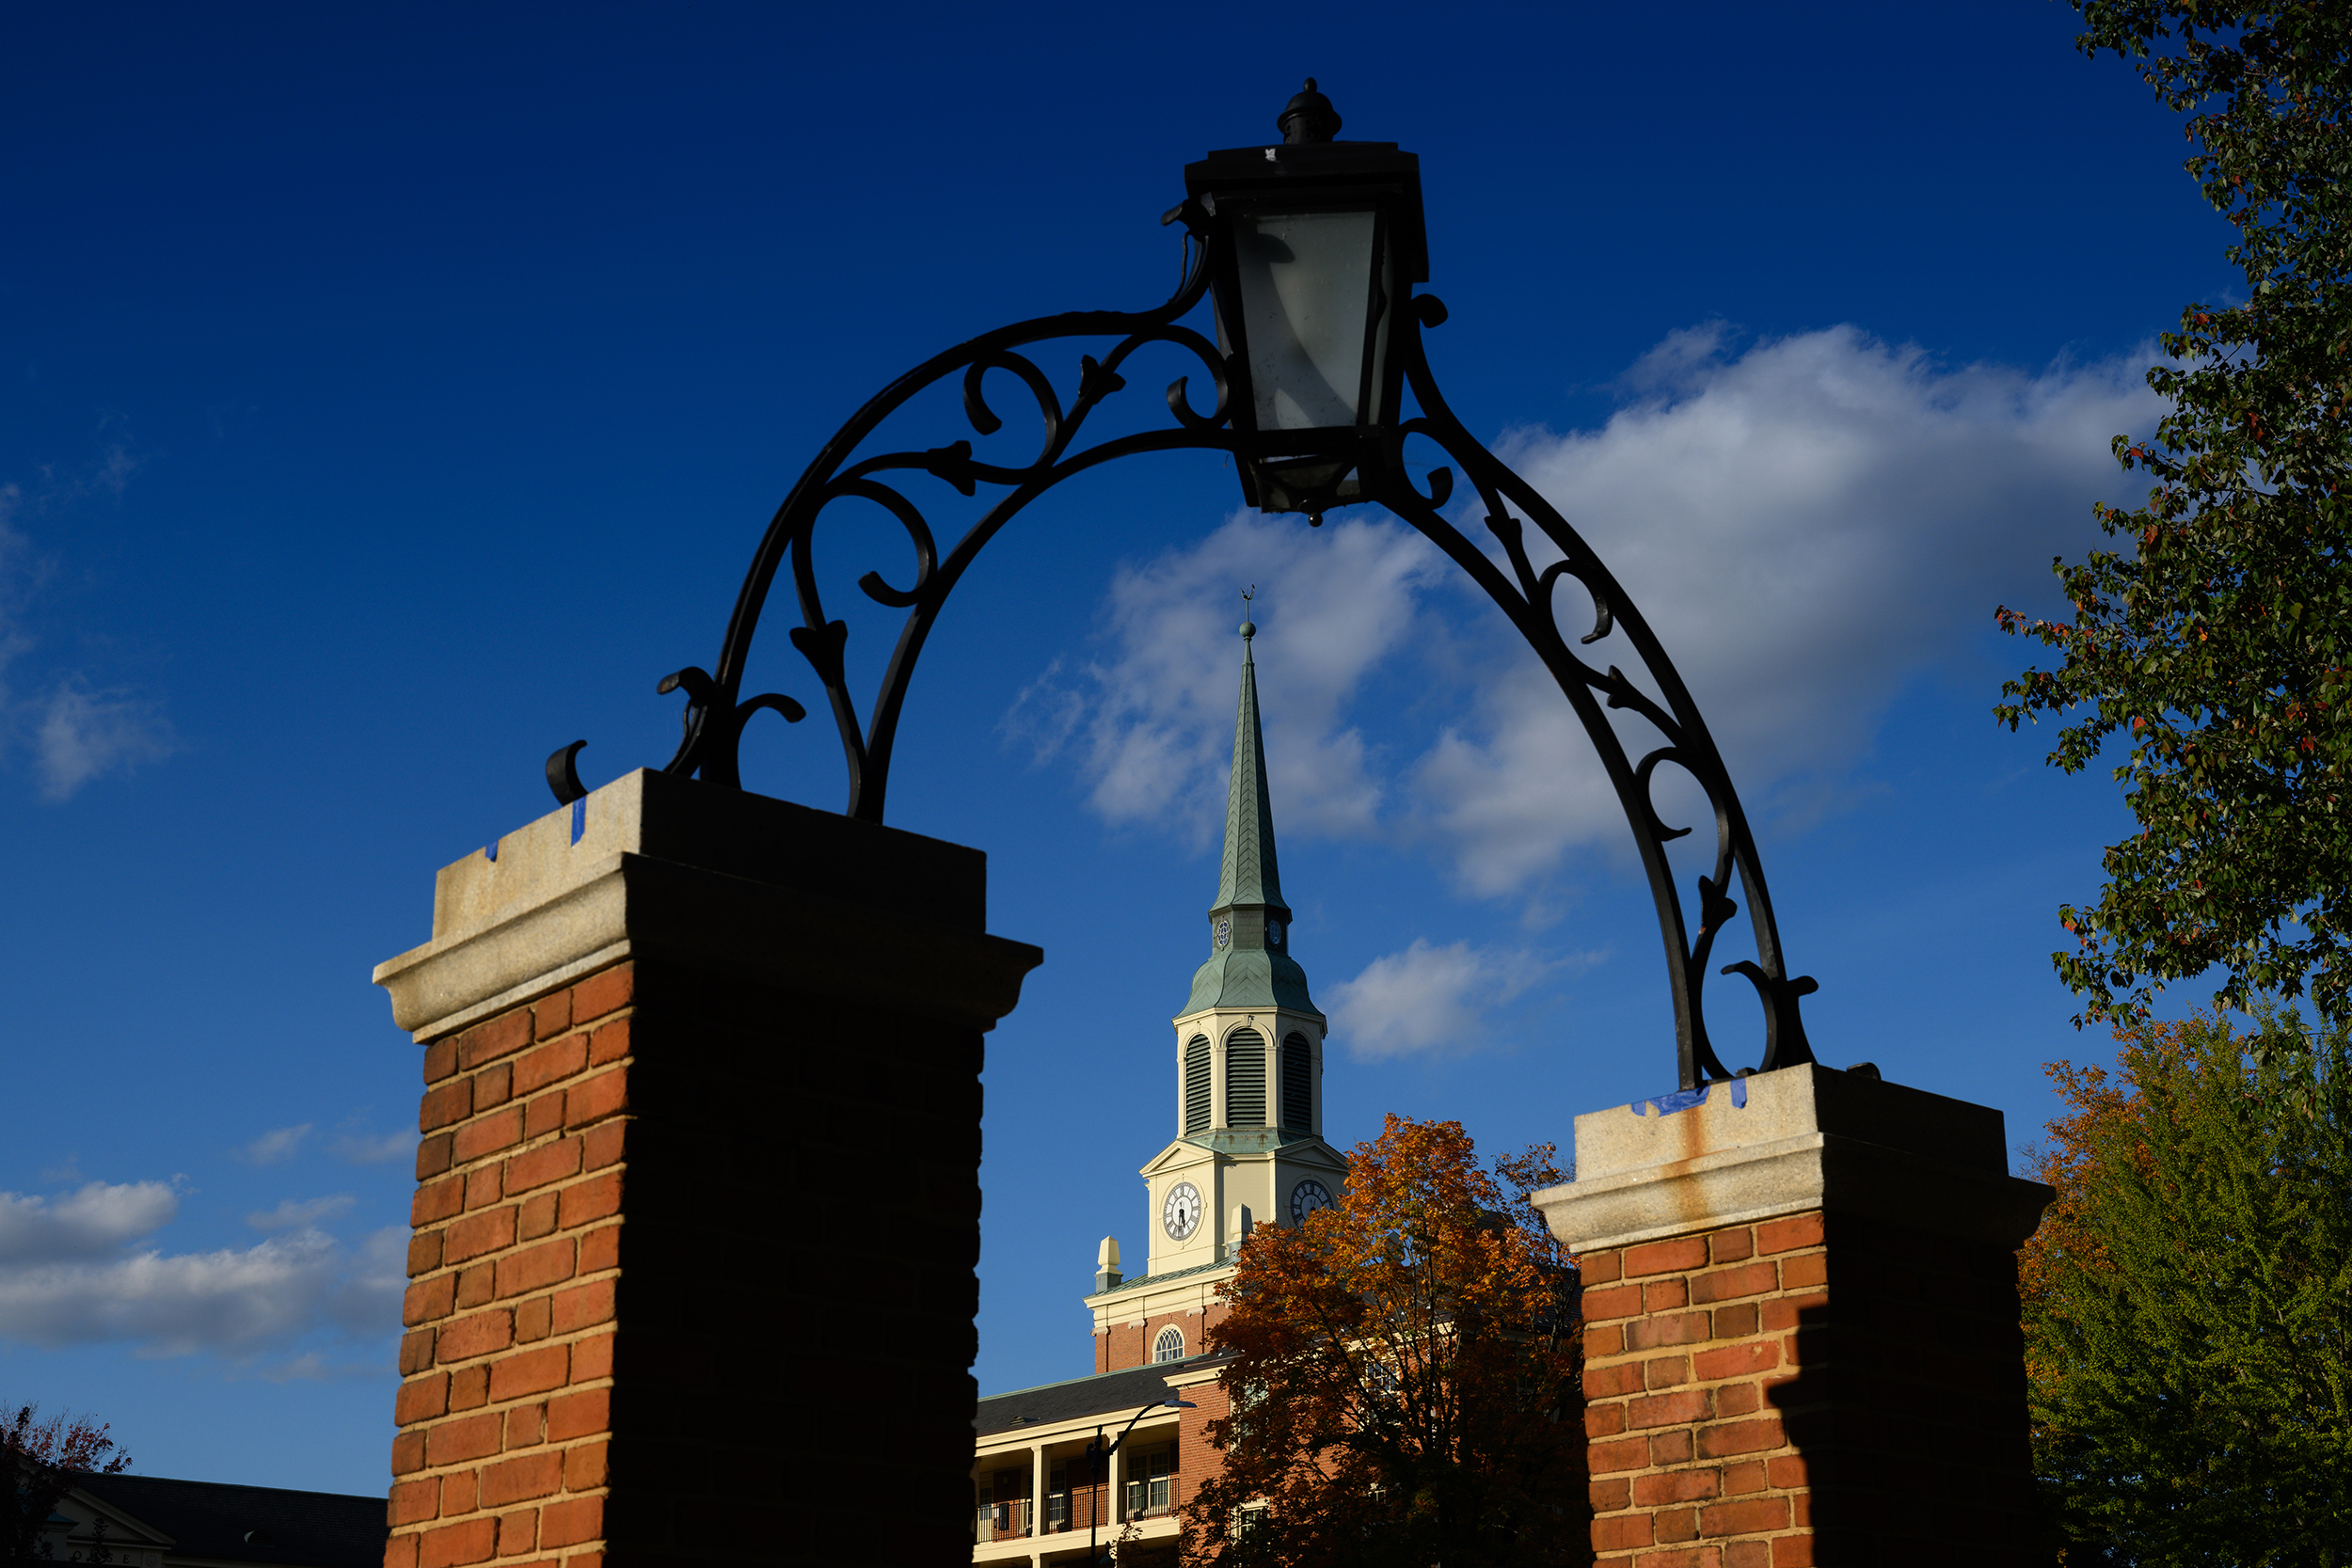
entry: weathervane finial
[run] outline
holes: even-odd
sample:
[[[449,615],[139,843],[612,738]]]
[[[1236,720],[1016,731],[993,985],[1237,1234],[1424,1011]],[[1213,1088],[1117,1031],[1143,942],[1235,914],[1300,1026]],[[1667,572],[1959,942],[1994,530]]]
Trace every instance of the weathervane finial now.
[[[1239,630],[1246,642],[1253,638],[1256,627],[1250,618],[1249,607],[1255,593],[1255,584],[1240,593],[1245,604],[1245,617]]]

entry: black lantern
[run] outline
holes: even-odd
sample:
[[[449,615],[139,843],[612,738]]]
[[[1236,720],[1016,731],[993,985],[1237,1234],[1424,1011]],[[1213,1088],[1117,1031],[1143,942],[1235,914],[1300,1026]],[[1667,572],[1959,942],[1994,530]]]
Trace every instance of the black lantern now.
[[[1317,519],[1329,507],[1367,499],[1364,476],[1383,463],[1398,416],[1403,365],[1390,350],[1393,324],[1413,284],[1427,280],[1427,262],[1417,156],[1386,142],[1334,142],[1342,119],[1310,79],[1279,118],[1281,144],[1215,151],[1184,171],[1188,196],[1209,221],[1210,269],[1218,344],[1227,360],[1233,424],[1245,496],[1264,512],[1306,512]]]

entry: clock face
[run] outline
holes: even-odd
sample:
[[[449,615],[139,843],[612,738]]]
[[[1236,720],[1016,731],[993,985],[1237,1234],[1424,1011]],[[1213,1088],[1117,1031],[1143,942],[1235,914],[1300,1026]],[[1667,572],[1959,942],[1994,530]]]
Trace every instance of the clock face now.
[[[1228,945],[1231,937],[1232,924],[1230,918],[1220,918],[1214,928],[1215,946],[1221,951]]]
[[[1199,1191],[1189,1180],[1179,1183],[1168,1192],[1163,1206],[1162,1223],[1166,1233],[1179,1243],[1186,1240],[1198,1229],[1202,1214],[1202,1200]]]
[[[1333,1200],[1329,1192],[1318,1181],[1306,1179],[1294,1187],[1290,1199],[1291,1216],[1294,1224],[1301,1224],[1308,1214],[1317,1210],[1331,1206]]]

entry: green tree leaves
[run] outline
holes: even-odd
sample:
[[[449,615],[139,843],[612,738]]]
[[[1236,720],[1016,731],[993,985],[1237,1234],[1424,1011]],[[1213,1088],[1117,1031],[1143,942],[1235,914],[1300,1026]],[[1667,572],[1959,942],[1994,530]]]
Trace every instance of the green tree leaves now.
[[[2091,1020],[2140,1017],[2163,983],[2223,967],[2217,1003],[2241,1007],[2254,995],[2312,996],[2325,1017],[2341,1016],[2352,985],[2352,9],[2338,4],[2247,5],[2190,0],[2075,0],[2087,26],[2078,46],[2132,59],[2163,104],[2187,117],[2188,170],[2237,234],[2227,255],[2245,272],[2249,294],[2239,306],[2190,305],[2148,380],[2172,405],[2151,442],[2114,441],[2119,462],[2153,482],[2141,508],[2097,508],[2100,526],[2125,547],[2054,563],[2074,612],[2070,622],[1996,611],[2001,626],[2058,651],[2056,669],[2030,668],[2007,684],[1995,715],[2011,725],[2044,713],[2067,719],[2048,761],[2077,772],[2120,740],[2127,750],[2115,773],[2141,831],[2105,853],[2106,885],[2094,906],[2059,911],[2077,946],[2052,957]]]

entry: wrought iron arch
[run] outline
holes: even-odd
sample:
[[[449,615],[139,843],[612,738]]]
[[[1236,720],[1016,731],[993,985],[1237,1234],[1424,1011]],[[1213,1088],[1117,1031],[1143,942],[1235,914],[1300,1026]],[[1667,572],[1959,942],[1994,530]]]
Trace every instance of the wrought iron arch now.
[[[982,548],[1035,499],[1070,477],[1136,453],[1193,450],[1240,454],[1231,419],[1232,378],[1215,342],[1182,324],[1210,288],[1204,214],[1189,200],[1162,218],[1186,228],[1183,281],[1167,302],[1146,312],[1074,311],[1009,325],[947,350],[901,375],[866,403],[821,449],[778,508],[754,555],[712,671],[691,666],[661,678],[659,692],[685,692],[684,738],[664,769],[739,789],[739,743],[746,722],[763,707],[800,721],[803,705],[777,692],[741,696],[755,636],[777,576],[788,558],[800,621],[787,633],[822,685],[846,753],[849,816],[881,822],[904,694],[944,602]],[[1754,835],[1708,726],[1653,630],[1596,553],[1535,489],[1470,435],[1450,410],[1430,372],[1422,337],[1448,318],[1435,294],[1413,293],[1399,315],[1395,343],[1418,413],[1393,427],[1379,462],[1362,467],[1363,499],[1384,507],[1432,541],[1486,590],[1553,676],[1597,751],[1627,816],[1654,897],[1670,978],[1682,1088],[1733,1076],[1712,1046],[1702,1006],[1707,967],[1720,933],[1740,908],[1730,893],[1735,875],[1745,900],[1757,958],[1723,967],[1750,980],[1763,1006],[1763,1052],[1756,1071],[1813,1061],[1798,1006],[1817,983],[1788,972]],[[907,612],[868,717],[862,721],[845,673],[846,623],[827,618],[817,578],[813,540],[823,511],[846,498],[879,505],[903,527],[914,555],[914,578],[902,589],[871,570],[857,584],[871,601]],[[1009,376],[1034,400],[1044,429],[1036,455],[1016,466],[982,461],[969,437],[927,449],[854,455],[887,419],[918,394],[960,374],[964,420],[983,438],[1005,428],[987,393],[990,375]],[[1714,816],[1716,853],[1711,871],[1697,878],[1697,930],[1690,930],[1664,847],[1692,831],[1662,821],[1651,793],[1658,768],[1677,766],[1702,788]],[[1089,419],[1126,386],[1130,358],[1157,344],[1198,363],[1165,388],[1168,422],[1081,445]],[[1457,465],[1503,558],[1501,565],[1444,515],[1457,490],[1451,466],[1431,468],[1426,492],[1412,483],[1404,456],[1407,437],[1426,438]],[[1615,664],[1587,663],[1558,627],[1554,599],[1564,579],[1589,595],[1594,622],[1578,647],[1623,640],[1661,696],[1654,700]],[[989,486],[994,497],[944,555],[927,517],[899,482],[919,475],[974,499]],[[1033,349],[1090,339],[1112,340],[1100,357],[1083,353],[1067,406]],[[1657,730],[1659,743],[1634,757],[1608,720],[1609,710],[1629,711]],[[572,744],[548,758],[548,777],[560,802],[582,797]],[[1530,522],[1559,555],[1539,566],[1525,535]],[[1205,413],[1193,404],[1190,383],[1199,373],[1215,399]]]

